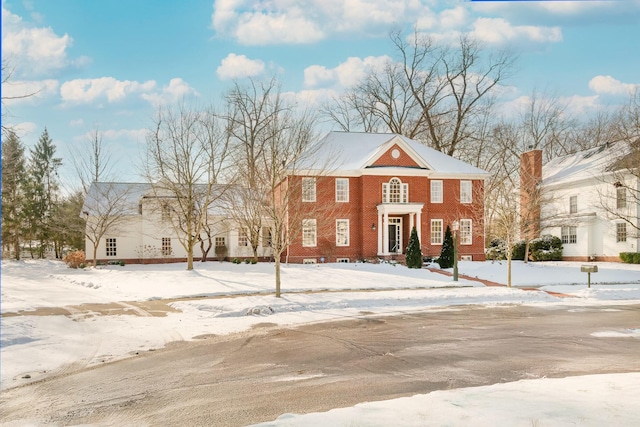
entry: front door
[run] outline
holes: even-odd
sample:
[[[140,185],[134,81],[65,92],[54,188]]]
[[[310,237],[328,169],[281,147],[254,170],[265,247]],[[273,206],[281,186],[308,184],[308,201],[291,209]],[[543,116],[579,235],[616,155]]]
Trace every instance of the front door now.
[[[389,218],[388,233],[388,253],[402,253],[402,235],[401,231],[402,227],[402,218]]]

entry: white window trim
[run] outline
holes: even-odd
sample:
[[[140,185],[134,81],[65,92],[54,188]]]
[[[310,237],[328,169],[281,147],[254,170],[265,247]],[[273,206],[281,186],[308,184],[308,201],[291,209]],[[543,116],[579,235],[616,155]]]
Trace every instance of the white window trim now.
[[[562,244],[577,244],[577,226],[562,226],[561,229],[561,240]],[[575,240],[573,243],[571,240],[571,236],[575,236]],[[572,233],[572,229],[575,230],[575,233]],[[566,235],[562,232],[566,230]],[[566,237],[566,242],[565,239],[565,235]]]
[[[345,202],[349,202],[349,178],[336,178],[335,181],[335,198],[336,202],[345,203]],[[346,183],[344,199],[341,200],[338,196],[339,194],[338,187],[338,183],[341,182]]]
[[[117,239],[115,238],[105,238],[105,256],[110,257],[116,257],[117,255]],[[113,243],[110,246],[109,243]],[[111,255],[110,252],[114,252]]]
[[[464,204],[468,204],[472,203],[473,198],[472,191],[473,193],[472,181],[468,180],[461,180],[460,183],[460,203]],[[463,187],[465,187],[468,186],[468,191],[464,191]],[[466,195],[466,197],[462,196]]]
[[[302,219],[302,247],[317,247],[317,224],[316,219]],[[305,229],[310,229],[308,228],[312,228],[313,232],[313,243],[305,243]]]
[[[443,220],[441,219],[432,219],[430,223],[430,239],[431,245],[442,245],[443,243]],[[439,242],[434,242],[433,226],[435,222],[440,224],[440,228],[439,232],[434,236],[439,236]]]
[[[628,239],[628,237],[627,224],[623,222],[617,222],[616,225],[616,243],[626,243]],[[620,239],[621,232],[620,234],[619,230],[619,226],[624,226],[624,239]]]
[[[408,203],[408,183],[404,183],[397,177],[393,177],[387,182],[382,184],[382,203],[389,204],[404,204]],[[400,184],[399,202],[391,202],[390,185],[393,180],[397,180]]]
[[[578,197],[577,195],[573,195],[569,197],[569,212],[570,214],[574,214],[578,213]],[[575,200],[575,211],[572,211],[572,200]]]
[[[433,203],[443,203],[444,196],[442,195],[444,194],[443,187],[443,181],[441,180],[431,180],[430,187],[431,194],[430,197],[430,202]],[[437,193],[434,192],[434,185],[439,183],[439,192]],[[433,194],[439,194],[439,198],[435,198]]]
[[[338,263],[350,263],[350,259],[348,258],[337,258],[336,261]]]
[[[302,188],[302,202],[316,202],[316,177],[303,177],[301,182]]]
[[[473,224],[471,219],[461,219],[460,222],[460,231],[459,229],[460,237],[460,245],[472,245],[473,243]],[[463,223],[468,223],[469,225],[469,237],[468,241],[464,240],[463,239],[463,232],[462,234],[463,227]]]
[[[350,245],[350,223],[349,219],[336,219],[336,246],[343,247],[351,246]],[[340,243],[338,237],[339,237],[338,230],[338,224],[341,223],[346,223],[346,244],[344,243]]]
[[[247,247],[249,246],[247,229],[241,228],[239,229],[238,230],[238,247]],[[244,244],[240,243],[244,240]]]

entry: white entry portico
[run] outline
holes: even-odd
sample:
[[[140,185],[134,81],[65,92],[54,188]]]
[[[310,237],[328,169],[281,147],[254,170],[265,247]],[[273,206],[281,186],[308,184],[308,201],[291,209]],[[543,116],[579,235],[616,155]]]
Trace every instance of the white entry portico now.
[[[425,203],[383,203],[377,205],[378,217],[378,222],[377,226],[378,234],[378,255],[380,256],[403,253],[403,244],[402,240],[403,232],[403,226],[402,217],[408,214],[409,220],[409,231],[415,226],[421,241],[421,212]]]

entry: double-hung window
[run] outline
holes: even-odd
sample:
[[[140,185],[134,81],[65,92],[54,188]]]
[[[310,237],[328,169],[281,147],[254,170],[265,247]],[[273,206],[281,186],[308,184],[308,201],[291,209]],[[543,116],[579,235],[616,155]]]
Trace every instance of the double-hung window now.
[[[270,247],[272,244],[272,239],[271,228],[263,225],[262,230],[262,246],[265,247]]]
[[[315,247],[317,244],[317,228],[316,219],[302,219],[302,246],[307,247]]]
[[[467,180],[461,180],[460,183],[460,202],[464,204],[467,204],[472,203],[472,182]]]
[[[316,178],[312,177],[302,177],[302,202],[316,202]]]
[[[431,203],[443,203],[443,181],[441,180],[432,180],[430,185],[431,195]]]
[[[460,219],[460,245],[472,245],[472,219]]]
[[[616,242],[626,242],[627,240],[627,224],[625,223],[616,223]]]
[[[561,240],[563,244],[573,244],[577,243],[577,227],[575,226],[562,226],[561,229]]]
[[[430,233],[431,239],[431,245],[442,245],[443,241],[443,219],[431,219],[431,229]]]
[[[577,202],[577,196],[571,196],[570,199],[570,208],[569,212],[570,214],[574,214],[577,213],[578,209]]]
[[[248,245],[248,238],[246,229],[242,228],[241,227],[238,231],[238,246],[243,247],[249,246]]]
[[[117,256],[117,253],[116,238],[106,238],[106,256]]]
[[[168,256],[172,254],[171,242],[171,238],[165,238],[162,238],[161,245],[161,252],[163,256]]]
[[[617,188],[616,191],[616,208],[619,209],[626,208],[627,206],[627,193],[626,188]]]
[[[349,246],[349,219],[336,219],[336,246]]]
[[[349,202],[349,178],[336,178],[335,182],[336,202]]]

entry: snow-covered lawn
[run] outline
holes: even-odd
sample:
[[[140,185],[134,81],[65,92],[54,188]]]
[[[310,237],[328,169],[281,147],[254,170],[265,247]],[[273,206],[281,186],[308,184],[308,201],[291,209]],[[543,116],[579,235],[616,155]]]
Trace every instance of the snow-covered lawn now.
[[[282,299],[274,298],[274,264],[261,263],[256,265],[209,262],[196,265],[196,271],[185,271],[185,264],[108,266],[97,269],[73,270],[56,261],[14,261],[2,260],[2,314],[33,310],[44,307],[64,307],[71,315],[25,316],[6,316],[2,318],[1,354],[2,389],[23,383],[22,376],[41,377],[72,364],[88,366],[122,358],[140,351],[161,347],[172,341],[187,340],[205,334],[222,334],[245,330],[266,321],[284,326],[372,314],[390,314],[468,304],[495,305],[505,304],[584,305],[640,303],[640,265],[598,263],[599,272],[592,274],[590,290],[586,285],[586,274],[580,272],[580,263],[513,263],[513,288],[484,286],[480,282],[463,280],[456,282],[440,273],[384,264],[353,264],[291,265],[282,267]],[[385,403],[360,405],[340,413],[403,411],[406,406],[418,408],[437,403],[439,413],[474,417],[484,410],[491,400],[477,400],[487,393],[498,393],[501,407],[523,406],[528,396],[562,388],[556,381],[571,381],[571,387],[592,389],[594,381],[605,381],[612,397],[618,392],[632,397],[638,394],[638,375],[588,377],[535,383],[526,381],[489,388],[441,392],[415,397],[415,402],[402,399]],[[460,274],[501,283],[506,283],[506,263],[460,262]],[[173,310],[164,316],[153,316],[130,303],[150,300],[187,298],[169,303]],[[100,315],[81,306],[88,303],[99,304],[113,303],[138,315]],[[277,425],[314,425],[336,424],[332,418],[284,418]],[[603,336],[621,336],[640,339],[640,322],[638,328],[625,331],[598,332]],[[403,425],[420,425],[421,411],[416,411]],[[540,423],[566,422],[551,412]],[[544,291],[567,293],[574,298],[559,298]],[[536,291],[516,289],[518,286],[540,288]],[[586,407],[593,409],[590,396],[585,402]],[[514,388],[520,393],[502,390],[506,386]],[[456,398],[463,409],[449,402]],[[522,425],[536,425],[533,419]],[[492,408],[492,415],[499,416]]]

